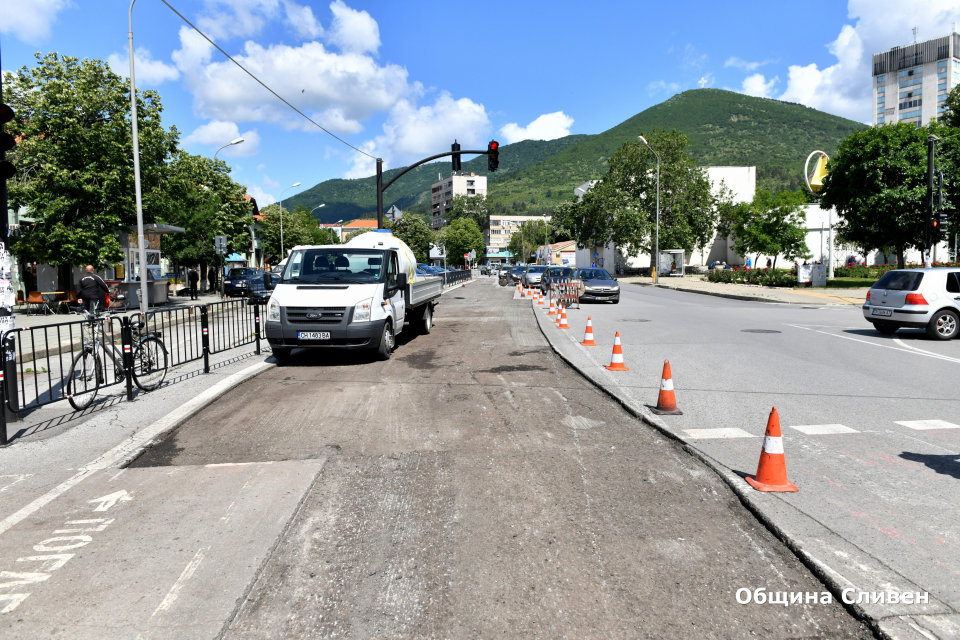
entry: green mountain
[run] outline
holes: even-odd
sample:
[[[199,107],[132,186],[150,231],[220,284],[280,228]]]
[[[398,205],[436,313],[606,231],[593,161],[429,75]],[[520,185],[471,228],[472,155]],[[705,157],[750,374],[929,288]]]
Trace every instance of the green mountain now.
[[[488,196],[492,201],[511,205],[519,211],[518,204],[535,200],[538,206],[555,206],[559,201],[555,191],[560,190],[562,199],[567,199],[572,188],[587,180],[600,177],[607,170],[607,159],[625,142],[656,129],[679,130],[690,139],[688,151],[701,166],[758,166],[758,188],[773,190],[798,189],[803,182],[803,165],[809,153],[818,149],[832,155],[841,140],[867,125],[832,115],[798,104],[748,96],[718,89],[698,89],[684,92],[646,110],[601,134],[592,136],[537,165],[501,178],[488,186]]]
[[[488,178],[488,196],[498,212],[535,213],[569,199],[575,186],[605,174],[608,157],[625,142],[656,129],[679,130],[690,139],[689,153],[703,166],[758,166],[758,187],[771,190],[798,189],[802,183],[803,164],[809,152],[818,149],[832,155],[841,140],[867,125],[832,115],[798,104],[753,97],[719,89],[698,89],[680,93],[597,135],[573,135],[550,141],[524,141],[501,147],[499,172]],[[354,180],[330,179],[284,201],[286,207],[327,205],[318,211],[325,222],[354,219],[375,210],[375,177]],[[449,161],[417,167],[385,191],[384,209],[392,205],[422,213],[429,211],[430,185],[436,181],[438,171],[449,175]],[[464,163],[463,170],[487,176],[485,155]],[[385,172],[385,181],[397,173],[398,169]]]
[[[324,223],[355,219],[376,210],[376,177],[372,176],[360,179],[333,179],[322,182],[309,189],[284,200],[284,209],[292,209],[301,205],[310,210],[323,202],[324,207],[314,213]],[[384,192],[384,211],[395,203],[401,210],[419,204],[424,211],[430,210],[430,186],[438,180],[438,172],[448,177],[450,173],[450,158],[438,162],[422,165],[406,174]],[[504,176],[537,165],[590,136],[584,135],[571,135],[556,140],[542,141],[527,140],[501,147],[497,176]],[[488,176],[486,155],[462,163],[462,171]],[[385,183],[402,170],[402,167],[383,172]]]

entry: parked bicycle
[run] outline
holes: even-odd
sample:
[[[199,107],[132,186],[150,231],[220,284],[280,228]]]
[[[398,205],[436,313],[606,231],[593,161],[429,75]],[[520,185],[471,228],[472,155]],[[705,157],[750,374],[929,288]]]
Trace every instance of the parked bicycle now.
[[[85,326],[89,332],[89,337],[83,340],[82,350],[73,361],[66,387],[68,400],[75,410],[83,410],[93,403],[101,386],[107,385],[107,359],[111,360],[116,381],[122,380],[126,374],[122,350],[110,339],[105,339],[105,322],[111,319],[114,314],[110,312],[90,312],[83,310]],[[168,359],[166,349],[158,332],[144,332],[145,325],[143,321],[130,322],[132,334],[132,378],[137,387],[144,391],[156,390],[165,379]]]

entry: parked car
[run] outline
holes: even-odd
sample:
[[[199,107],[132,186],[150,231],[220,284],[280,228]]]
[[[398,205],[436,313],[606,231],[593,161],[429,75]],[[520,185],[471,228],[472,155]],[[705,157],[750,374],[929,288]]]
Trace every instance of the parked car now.
[[[253,268],[244,267],[230,269],[223,281],[223,290],[225,296],[243,297],[247,295],[251,287],[251,281],[259,277],[261,278],[260,282],[262,283],[262,276],[263,272]]]
[[[509,272],[510,278],[513,284],[519,283],[527,267],[523,265],[518,265],[513,267]]]
[[[417,267],[425,272],[430,275],[439,275],[440,271],[435,267],[422,263],[418,263]]]
[[[521,278],[521,282],[524,287],[535,287],[539,286],[540,280],[543,274],[548,268],[546,265],[528,265],[525,269]]]
[[[480,267],[480,274],[483,275],[491,275],[492,267],[492,266],[488,264],[485,264]]]
[[[550,289],[551,283],[557,280],[567,280],[579,278],[578,271],[575,267],[551,266],[544,271],[539,282],[539,288],[545,293]]]
[[[620,287],[615,277],[611,276],[605,269],[599,268],[585,268],[579,270],[579,274],[584,286],[584,292],[579,299],[582,301],[610,301],[617,305],[620,298]]]
[[[864,316],[881,333],[889,335],[904,327],[925,329],[929,337],[938,340],[948,340],[957,336],[960,329],[960,270],[944,268],[924,268],[889,271],[880,278],[868,292],[866,300],[862,308]]]

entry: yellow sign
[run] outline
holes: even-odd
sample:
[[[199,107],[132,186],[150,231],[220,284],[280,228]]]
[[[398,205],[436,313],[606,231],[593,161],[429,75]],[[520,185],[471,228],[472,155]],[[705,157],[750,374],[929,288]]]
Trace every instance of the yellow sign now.
[[[814,151],[808,157],[805,166],[805,177],[808,188],[815,193],[819,192],[823,186],[823,181],[827,174],[826,166],[829,157],[821,151]],[[812,172],[808,172],[810,160],[817,154],[817,158]]]

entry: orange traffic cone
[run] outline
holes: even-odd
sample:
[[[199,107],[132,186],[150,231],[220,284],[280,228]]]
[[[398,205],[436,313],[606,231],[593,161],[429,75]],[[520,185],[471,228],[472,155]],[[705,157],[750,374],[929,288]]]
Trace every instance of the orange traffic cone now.
[[[588,317],[585,333],[584,339],[580,346],[597,346],[594,340],[593,335],[592,322],[590,317]]]
[[[559,329],[569,329],[567,322],[566,310],[562,308],[560,319],[558,326]]]
[[[559,326],[562,317],[563,307],[562,303],[558,303],[556,317],[554,322],[555,326]]]
[[[538,296],[538,300],[537,304],[541,306],[545,305],[544,296],[542,291],[539,291]]]
[[[797,492],[798,488],[788,481],[778,411],[773,407],[768,420],[765,437],[756,475],[746,477],[747,482],[757,490],[768,492]]]
[[[611,361],[610,365],[604,368],[613,371],[628,371],[629,369],[624,366],[621,343],[620,339],[619,332],[616,332]]]
[[[658,399],[656,407],[651,407],[653,412],[660,415],[682,415],[682,411],[677,408],[675,397],[670,365],[668,360],[665,360]]]
[[[549,316],[557,315],[556,314],[556,308],[555,301],[551,295],[550,302],[549,310],[547,314]]]

